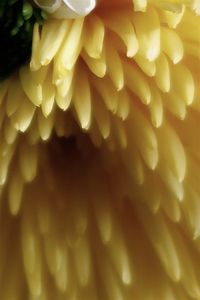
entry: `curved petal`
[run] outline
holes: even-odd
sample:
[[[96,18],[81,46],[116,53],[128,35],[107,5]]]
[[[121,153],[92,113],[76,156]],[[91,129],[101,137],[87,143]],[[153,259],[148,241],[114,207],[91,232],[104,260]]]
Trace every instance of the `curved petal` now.
[[[86,15],[92,11],[95,8],[96,4],[96,0],[63,0],[64,3],[73,11],[78,15],[82,16]]]
[[[97,1],[95,0],[63,0],[61,5],[58,9],[54,14],[54,17],[63,18],[75,18],[83,16],[85,16],[88,14],[95,8],[96,4]]]
[[[62,0],[33,0],[35,4],[45,11],[51,14],[58,10],[59,7],[61,6]]]

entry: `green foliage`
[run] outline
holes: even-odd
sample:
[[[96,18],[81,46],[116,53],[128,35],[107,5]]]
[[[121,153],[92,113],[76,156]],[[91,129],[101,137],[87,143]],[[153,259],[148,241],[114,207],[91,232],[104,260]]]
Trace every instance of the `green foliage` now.
[[[29,60],[31,55],[32,39],[33,29],[35,22],[42,23],[46,17],[43,11],[39,8],[33,5],[32,2],[25,0],[0,0],[0,81],[7,77],[18,68]]]

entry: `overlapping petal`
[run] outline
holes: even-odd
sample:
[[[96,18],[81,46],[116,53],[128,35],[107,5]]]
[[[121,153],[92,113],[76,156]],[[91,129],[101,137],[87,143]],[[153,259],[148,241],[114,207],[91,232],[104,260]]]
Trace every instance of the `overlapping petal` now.
[[[31,65],[23,68],[1,87],[0,108],[0,178],[1,188],[0,249],[2,259],[0,265],[1,299],[21,299],[29,297],[33,299],[125,299],[200,299],[199,264],[200,207],[199,202],[199,161],[200,157],[199,128],[199,80],[200,18],[198,14],[198,1],[156,1],[102,0],[94,12],[85,18],[70,20],[49,19],[41,29],[35,25]],[[6,263],[9,254],[10,238],[16,250],[9,263],[12,269]]]

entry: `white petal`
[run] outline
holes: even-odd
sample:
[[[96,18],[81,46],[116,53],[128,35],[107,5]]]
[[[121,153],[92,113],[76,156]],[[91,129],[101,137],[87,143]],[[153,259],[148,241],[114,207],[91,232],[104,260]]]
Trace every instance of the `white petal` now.
[[[34,0],[35,4],[45,11],[51,14],[53,13],[61,6],[62,0]]]
[[[96,0],[63,0],[63,1],[71,10],[75,12],[79,15],[86,15],[92,11],[95,8],[96,4]]]
[[[83,16],[85,16],[88,14],[95,8],[97,0],[63,0],[61,5],[58,9],[54,14],[53,16],[55,17],[62,18],[75,18]]]

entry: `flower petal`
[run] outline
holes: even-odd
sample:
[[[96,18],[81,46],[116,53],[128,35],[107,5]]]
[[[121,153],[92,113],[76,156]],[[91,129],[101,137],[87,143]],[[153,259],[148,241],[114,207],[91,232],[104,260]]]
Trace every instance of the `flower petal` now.
[[[39,6],[39,7],[43,9],[47,12],[51,14],[55,12],[61,5],[62,1],[61,3],[62,0],[34,0],[35,4]]]
[[[76,18],[78,17],[85,16],[88,14],[95,8],[97,0],[84,0],[86,1],[78,0],[63,0],[62,3],[58,9],[54,14],[54,17],[61,18]]]

